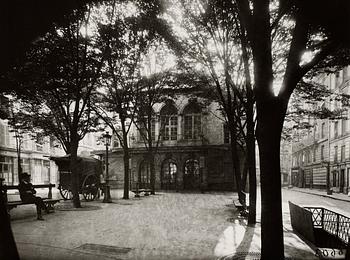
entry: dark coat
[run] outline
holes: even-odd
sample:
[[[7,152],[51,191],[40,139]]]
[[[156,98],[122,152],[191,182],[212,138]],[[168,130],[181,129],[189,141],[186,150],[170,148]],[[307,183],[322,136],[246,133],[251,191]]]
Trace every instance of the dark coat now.
[[[35,200],[35,196],[36,192],[33,186],[30,182],[27,182],[22,180],[19,185],[19,189],[20,197],[23,202],[30,202],[34,200]]]

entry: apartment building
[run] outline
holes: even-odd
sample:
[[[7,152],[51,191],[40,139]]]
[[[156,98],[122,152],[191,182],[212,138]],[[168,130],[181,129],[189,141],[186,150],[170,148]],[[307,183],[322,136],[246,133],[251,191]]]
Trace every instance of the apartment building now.
[[[294,141],[292,150],[293,158],[291,174],[291,184],[295,186],[312,188],[329,189],[335,192],[348,193],[350,186],[350,127],[349,123],[350,115],[350,108],[332,95],[322,102],[317,106],[324,106],[332,110],[336,109],[343,112],[340,117],[334,119],[328,118],[324,119],[310,118],[308,120],[313,127],[305,132],[307,133],[302,135],[301,131],[294,132]],[[341,93],[350,95],[349,83],[350,69],[348,67],[338,72],[320,77],[319,81],[325,85],[336,95]]]
[[[43,184],[50,183],[59,184],[59,179],[58,168],[55,162],[49,159],[52,156],[63,156],[65,154],[60,144],[52,138],[48,137],[41,140],[36,139],[30,134],[24,134],[21,138],[22,143],[19,157],[16,145],[16,138],[14,133],[8,123],[8,120],[4,119],[0,119],[0,178],[5,178],[4,183],[10,185],[18,184],[18,170],[20,164],[22,172],[28,172],[31,176],[31,180],[33,184]],[[101,146],[97,144],[98,133],[88,133],[80,143],[78,151],[80,156],[92,156],[89,152],[100,148]],[[0,97],[0,109],[5,118],[8,113],[8,103],[5,96]]]
[[[52,142],[49,138],[45,139],[43,143],[38,143],[28,135],[23,135],[22,140],[21,150],[19,158],[22,171],[30,173],[34,184],[51,183],[57,183],[56,166],[49,159],[50,154],[59,152],[59,150],[52,146]],[[0,120],[0,177],[5,179],[4,183],[10,185],[18,184],[18,170],[19,166],[17,149],[16,148],[16,139],[14,135],[10,130],[7,120]]]

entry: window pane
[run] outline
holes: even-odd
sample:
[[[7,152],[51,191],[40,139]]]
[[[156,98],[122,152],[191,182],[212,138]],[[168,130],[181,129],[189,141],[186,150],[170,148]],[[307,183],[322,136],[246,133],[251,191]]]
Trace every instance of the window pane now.
[[[192,139],[192,116],[185,116],[184,119],[184,138],[187,139]]]
[[[171,130],[171,140],[177,140],[177,128],[176,127],[172,127]]]
[[[169,126],[165,126],[163,130],[163,140],[169,140]]]
[[[170,119],[170,125],[173,126],[177,126],[177,117],[176,116],[172,116]]]
[[[195,115],[194,118],[194,133],[193,138],[195,139],[199,139],[201,132],[201,119],[200,115]]]
[[[169,140],[169,126],[168,122],[169,118],[166,116],[162,116],[161,119],[161,131],[162,139],[165,140]]]

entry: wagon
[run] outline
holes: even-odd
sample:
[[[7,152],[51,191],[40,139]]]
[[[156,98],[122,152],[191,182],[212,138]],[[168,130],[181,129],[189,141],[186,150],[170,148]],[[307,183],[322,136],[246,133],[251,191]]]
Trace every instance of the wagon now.
[[[79,177],[78,181],[79,185],[79,194],[82,194],[86,201],[92,201],[98,198],[100,193],[99,191],[101,187],[100,180],[100,176],[102,173],[102,165],[101,161],[90,157],[79,157],[78,155],[77,169]],[[59,175],[59,183],[58,188],[60,193],[64,200],[69,200],[73,198],[71,179],[70,162],[69,156],[64,156],[62,157],[50,157],[50,159],[54,161],[58,167]]]

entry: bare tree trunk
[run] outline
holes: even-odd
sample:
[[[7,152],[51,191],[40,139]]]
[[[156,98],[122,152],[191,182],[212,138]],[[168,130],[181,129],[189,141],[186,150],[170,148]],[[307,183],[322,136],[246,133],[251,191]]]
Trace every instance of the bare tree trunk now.
[[[248,172],[249,171],[248,166],[248,158],[245,158],[244,166],[242,172],[243,172],[242,175],[242,188],[244,192],[246,187],[247,186]]]
[[[154,195],[155,195],[155,157],[153,153],[154,152],[151,152],[150,157],[149,164],[150,162],[150,182],[151,194]]]
[[[283,225],[282,212],[281,180],[280,167],[280,138],[283,125],[283,120],[285,111],[277,98],[273,98],[262,103],[257,102],[258,120],[256,134],[259,146],[260,166],[261,188],[261,201],[262,205],[261,220],[261,227],[262,259],[284,259]]]
[[[245,30],[243,25],[242,30],[243,30],[240,36],[241,40],[243,62],[244,64],[245,86],[247,98],[245,106],[246,113],[247,119],[246,118],[247,126],[246,142],[247,150],[247,163],[249,175],[249,207],[248,224],[256,224],[256,169],[255,146],[255,134],[254,129],[255,125],[254,120],[254,94],[252,88],[251,78],[249,66],[249,57],[247,49],[248,47],[248,41],[245,34]]]
[[[129,154],[129,150],[127,146],[125,149],[124,147],[124,158],[123,156],[124,164],[124,190],[123,199],[129,199],[129,167],[130,169],[129,160],[130,156]]]
[[[70,162],[71,178],[71,182],[73,197],[73,204],[75,208],[80,208],[81,206],[79,195],[80,186],[80,182],[78,164],[77,152],[78,148],[78,144],[79,142],[77,138],[72,137],[70,149]]]
[[[124,158],[123,156],[124,164],[124,190],[123,199],[129,199],[129,171],[130,167],[129,162],[130,156],[129,152],[128,139],[126,127],[126,120],[123,113],[119,113],[121,121],[122,130],[123,138],[123,144]]]
[[[256,189],[257,184],[256,181],[256,170],[255,145],[254,122],[254,107],[253,94],[250,88],[247,94],[247,113],[246,111],[247,117],[247,160],[249,176],[249,207],[248,224],[256,224],[256,196],[257,198]]]
[[[231,130],[230,129],[231,137],[230,135],[231,149],[231,155],[234,173],[234,177],[235,179],[237,192],[239,200],[242,205],[245,205],[245,195],[243,192],[242,182],[240,161],[238,153],[237,144],[236,129],[235,124],[232,119],[228,119],[229,126]]]

